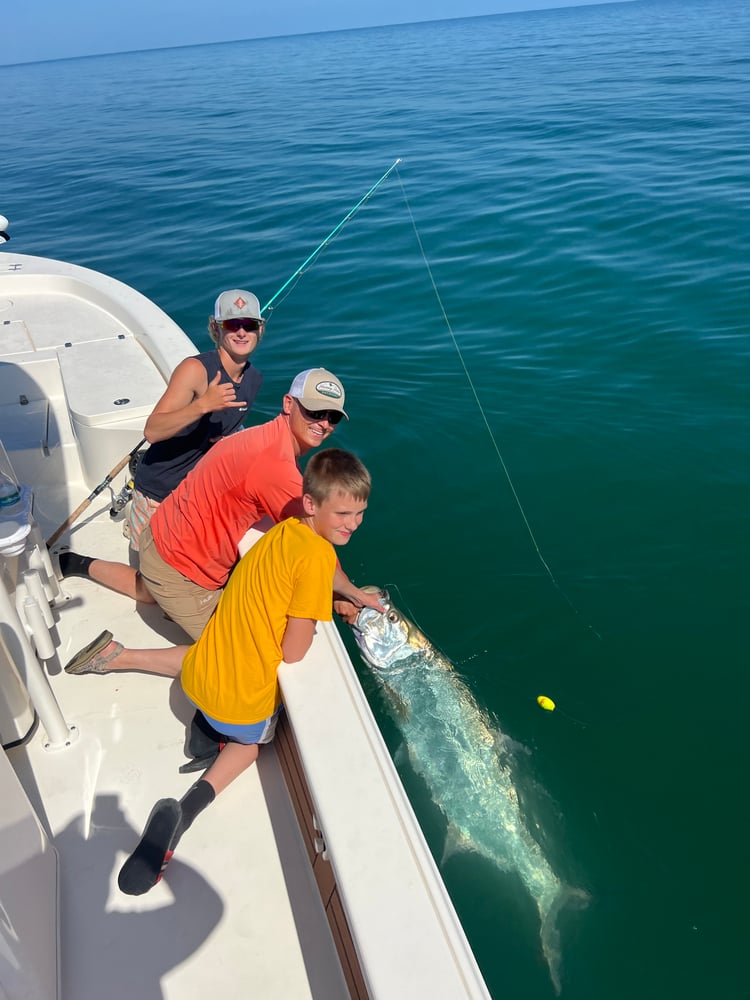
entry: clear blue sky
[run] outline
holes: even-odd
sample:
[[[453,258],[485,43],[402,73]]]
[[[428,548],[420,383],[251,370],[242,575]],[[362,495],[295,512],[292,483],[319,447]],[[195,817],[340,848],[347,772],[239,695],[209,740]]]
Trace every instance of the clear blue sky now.
[[[0,64],[37,61],[78,56],[294,34],[492,14],[513,11],[597,3],[601,0],[418,0],[5,0],[3,5]]]

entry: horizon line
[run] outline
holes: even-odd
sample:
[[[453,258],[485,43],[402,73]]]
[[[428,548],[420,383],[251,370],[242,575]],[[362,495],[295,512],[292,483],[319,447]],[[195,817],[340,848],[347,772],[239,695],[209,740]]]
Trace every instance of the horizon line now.
[[[491,13],[439,18],[432,18],[339,28],[330,28],[321,30],[252,36],[245,38],[183,43],[176,45],[163,45],[149,46],[144,48],[95,52],[8,63],[0,63],[0,69],[57,62],[164,51],[169,51],[214,45],[243,44],[247,42],[256,42],[282,38],[291,38],[359,31],[368,31],[379,28],[402,27],[414,25],[499,17],[521,14],[537,14],[580,7],[607,6],[623,3],[644,2],[641,0],[575,0],[571,2],[562,2],[550,7],[525,8]]]

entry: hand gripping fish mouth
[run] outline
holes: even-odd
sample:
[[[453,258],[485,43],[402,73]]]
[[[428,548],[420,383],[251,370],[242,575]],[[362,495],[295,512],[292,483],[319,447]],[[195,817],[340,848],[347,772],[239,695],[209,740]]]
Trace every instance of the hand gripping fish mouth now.
[[[388,591],[374,586],[364,586],[363,591],[379,595],[381,604],[385,610],[382,614],[372,608],[362,607],[352,625],[354,636],[363,657],[374,670],[382,672],[389,670],[400,662],[423,650],[427,644],[427,639],[398,610],[392,603]]]

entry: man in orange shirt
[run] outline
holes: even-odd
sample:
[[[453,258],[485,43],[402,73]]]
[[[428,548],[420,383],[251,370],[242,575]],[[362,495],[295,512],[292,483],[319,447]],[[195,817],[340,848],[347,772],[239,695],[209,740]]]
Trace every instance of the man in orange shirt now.
[[[297,374],[282,402],[282,413],[271,422],[239,432],[218,442],[157,509],[140,538],[140,575],[134,585],[137,598],[156,603],[195,640],[199,637],[217,604],[222,590],[238,558],[238,544],[248,529],[267,515],[275,522],[301,512],[302,477],[296,461],[328,438],[343,416],[345,395],[341,382],[329,371],[318,367]],[[120,587],[123,565],[93,559],[87,572],[92,578],[131,596],[132,590]],[[337,565],[333,590],[354,605],[379,607],[373,595],[356,588]],[[149,669],[137,655],[135,663],[127,656],[118,658],[118,669]]]

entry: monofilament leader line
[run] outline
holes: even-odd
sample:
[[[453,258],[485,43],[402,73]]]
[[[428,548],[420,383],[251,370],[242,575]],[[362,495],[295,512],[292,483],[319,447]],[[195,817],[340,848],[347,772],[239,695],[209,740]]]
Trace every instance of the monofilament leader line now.
[[[491,427],[445,309],[409,202],[400,172],[395,170],[406,207],[425,266],[442,315],[465,376],[506,479],[538,558],[554,586],[575,614],[580,617],[580,613],[558,582],[541,551]],[[586,625],[600,640],[602,638],[592,625]],[[400,161],[396,161],[391,170],[395,169]]]
[[[376,183],[367,192],[318,246],[272,297],[261,309],[261,315],[268,311],[283,292],[288,289],[287,295],[305,271],[338,234],[346,224],[370,198],[381,184],[385,181],[401,161],[399,157]]]

